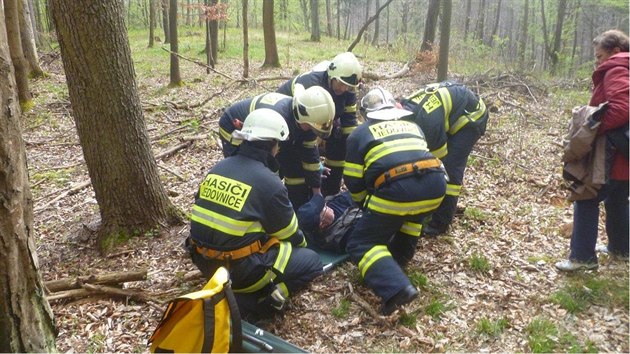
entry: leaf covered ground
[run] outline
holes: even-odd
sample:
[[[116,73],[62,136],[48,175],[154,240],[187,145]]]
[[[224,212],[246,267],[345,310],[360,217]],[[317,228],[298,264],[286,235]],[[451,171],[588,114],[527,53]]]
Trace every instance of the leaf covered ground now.
[[[599,271],[573,276],[557,272],[552,263],[567,256],[572,213],[562,181],[559,144],[572,106],[582,103],[568,91],[584,90],[588,83],[546,83],[530,77],[489,71],[482,75],[465,77],[454,75],[482,96],[491,110],[488,130],[471,154],[456,219],[447,236],[434,239],[422,238],[407,272],[420,290],[420,297],[390,317],[372,316],[366,307],[378,310],[380,301],[362,284],[355,266],[347,263],[317,280],[306,290],[296,295],[287,313],[261,324],[263,328],[311,352],[486,352],[578,351],[629,352],[628,264],[602,256]],[[35,210],[35,231],[40,269],[44,281],[74,276],[147,269],[148,281],[126,283],[124,288],[142,291],[154,300],[143,302],[103,296],[50,302],[58,329],[57,349],[62,352],[147,352],[146,343],[170,298],[201,288],[203,280],[185,277],[196,269],[181,246],[188,229],[186,225],[132,239],[106,256],[100,255],[88,230],[98,217],[98,207],[91,187],[74,188],[89,179],[71,114],[71,108],[60,59],[53,56],[44,61],[50,77],[32,82],[36,108],[24,114],[23,123]],[[216,137],[217,123],[222,108],[232,102],[267,91],[273,91],[283,80],[260,80],[281,76],[288,77],[311,67],[317,61],[305,62],[290,69],[261,70],[255,61],[249,74],[259,81],[234,82],[187,61],[181,61],[184,87],[170,89],[162,67],[137,78],[146,124],[155,155],[189,140],[191,145],[159,160],[161,177],[172,201],[184,211],[189,213],[199,181],[221,156]],[[409,94],[420,85],[435,80],[433,74],[412,73],[402,78],[367,82],[360,94],[378,84],[398,95]],[[362,57],[367,71],[389,75],[400,70],[400,63],[373,63]],[[572,291],[588,299],[579,311],[570,310],[558,298]],[[241,70],[241,63],[225,61],[219,69],[237,78]],[[605,243],[605,234],[600,226],[600,241]],[[587,285],[604,284],[603,289]]]

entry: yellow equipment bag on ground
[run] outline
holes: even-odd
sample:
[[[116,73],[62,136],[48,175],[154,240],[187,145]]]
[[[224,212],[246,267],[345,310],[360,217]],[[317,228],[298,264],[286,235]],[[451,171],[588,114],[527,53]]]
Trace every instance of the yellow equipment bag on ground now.
[[[151,353],[178,352],[194,353],[209,352],[240,352],[242,343],[242,328],[240,316],[235,298],[231,288],[227,269],[220,267],[202,290],[181,296],[171,301],[162,317],[161,321],[148,341]]]

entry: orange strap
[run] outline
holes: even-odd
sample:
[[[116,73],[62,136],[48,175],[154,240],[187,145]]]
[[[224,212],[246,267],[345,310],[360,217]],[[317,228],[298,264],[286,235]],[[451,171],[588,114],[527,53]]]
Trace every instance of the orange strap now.
[[[264,253],[268,251],[273,246],[280,243],[278,239],[274,237],[270,237],[266,243],[262,245],[260,241],[258,240],[253,243],[238,249],[229,251],[220,251],[202,247],[195,245],[197,252],[211,259],[224,260],[235,260],[246,257],[254,253]]]
[[[398,178],[405,175],[410,174],[423,169],[434,168],[440,167],[442,163],[439,159],[435,158],[433,159],[423,160],[413,163],[409,163],[395,167],[387,171],[381,175],[376,179],[373,186],[377,189],[385,183],[391,180],[391,179]]]

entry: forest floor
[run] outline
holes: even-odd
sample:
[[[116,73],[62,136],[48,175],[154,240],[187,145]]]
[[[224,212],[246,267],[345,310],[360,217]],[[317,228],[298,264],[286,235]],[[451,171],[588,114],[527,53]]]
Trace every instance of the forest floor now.
[[[494,72],[472,77],[458,77],[484,98],[491,111],[487,133],[475,147],[469,161],[457,217],[447,236],[422,240],[407,271],[421,290],[419,298],[389,317],[372,316],[364,304],[378,310],[379,300],[361,283],[356,267],[348,262],[313,282],[309,288],[293,297],[289,311],[260,326],[310,352],[491,352],[574,351],[629,352],[628,264],[601,255],[599,270],[575,275],[557,272],[553,264],[567,256],[572,214],[561,175],[560,143],[572,107],[580,103],[574,95],[560,94],[562,84],[574,91],[585,88],[589,83],[545,83],[530,77]],[[25,114],[23,128],[34,200],[35,230],[40,270],[44,281],[83,275],[97,275],[117,271],[148,270],[148,280],[124,284],[126,289],[141,291],[154,300],[148,302],[102,296],[50,301],[58,331],[57,348],[60,352],[147,352],[147,340],[155,328],[169,299],[201,288],[204,280],[185,277],[196,269],[181,246],[188,229],[187,225],[133,239],[106,256],[100,255],[87,229],[98,217],[98,206],[91,186],[72,189],[89,179],[73,120],[60,58],[45,60],[49,77],[31,82],[35,98],[35,109]],[[168,90],[163,67],[137,79],[147,127],[155,155],[188,140],[189,146],[159,160],[161,178],[173,202],[185,212],[190,212],[197,186],[207,171],[222,156],[215,137],[221,108],[232,102],[275,89],[283,80],[236,83],[215,74],[206,75],[204,68],[182,60],[182,73],[187,85]],[[367,82],[360,95],[378,84],[401,96],[436,78],[431,75],[412,73],[402,78]],[[251,77],[292,76],[314,65],[306,62],[296,71],[278,69],[262,71],[252,62]],[[588,300],[576,311],[567,308],[561,295],[580,293]],[[400,63],[368,63],[366,69],[383,74],[397,72]],[[240,73],[240,64],[225,62],[220,67],[223,72]],[[593,283],[605,284],[604,289],[593,290]],[[605,242],[605,233],[600,226],[601,242]]]

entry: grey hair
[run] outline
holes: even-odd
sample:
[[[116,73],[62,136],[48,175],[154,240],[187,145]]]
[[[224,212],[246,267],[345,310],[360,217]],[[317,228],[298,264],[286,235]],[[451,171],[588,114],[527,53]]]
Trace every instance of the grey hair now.
[[[602,49],[610,52],[615,48],[619,48],[621,52],[629,52],[629,39],[627,35],[623,32],[619,30],[613,29],[604,32],[598,36],[593,40],[593,47],[599,47]]]

